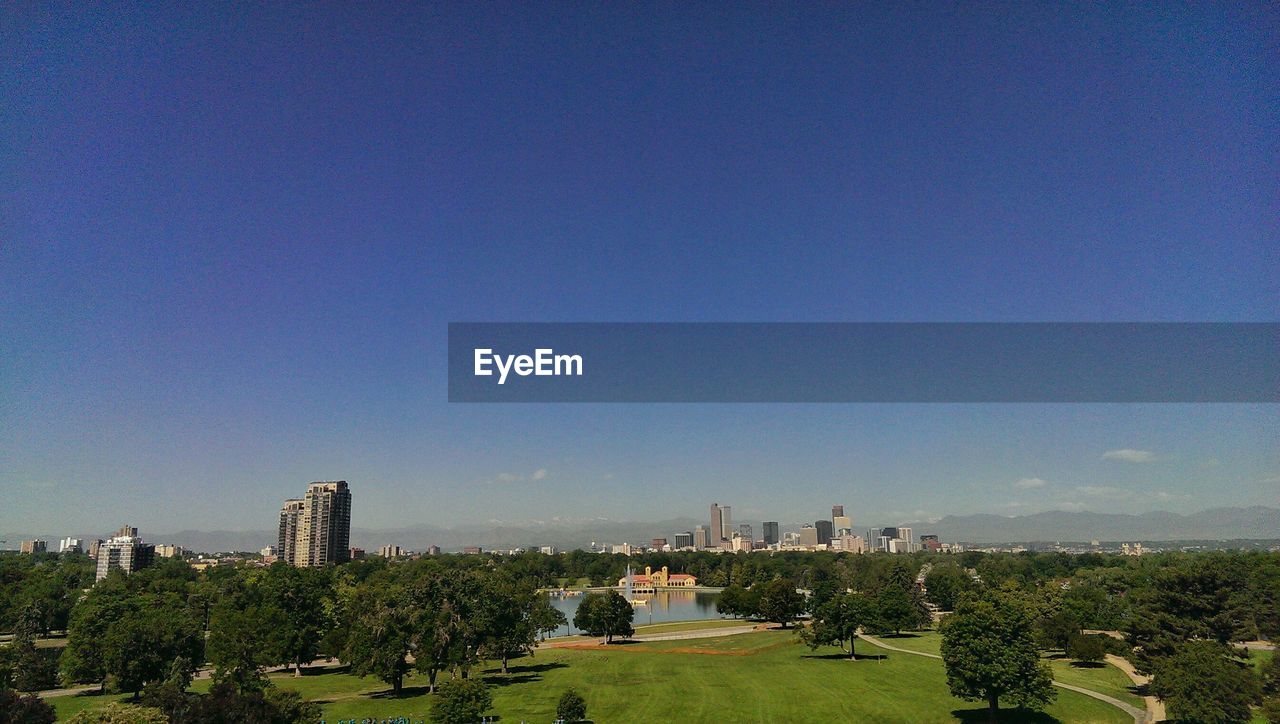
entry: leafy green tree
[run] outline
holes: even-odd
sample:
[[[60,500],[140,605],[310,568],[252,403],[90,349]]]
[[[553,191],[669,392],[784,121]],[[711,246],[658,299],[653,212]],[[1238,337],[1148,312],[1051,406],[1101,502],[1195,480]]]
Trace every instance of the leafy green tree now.
[[[334,594],[329,570],[313,568],[297,568],[281,562],[269,567],[260,585],[264,604],[280,612],[279,620],[270,628],[269,646],[278,662],[293,664],[295,676],[301,676],[302,668],[316,658],[320,648],[320,644],[328,630],[328,618],[326,614],[326,599]]]
[[[1180,643],[1171,655],[1155,660],[1150,690],[1165,703],[1167,712],[1172,719],[1208,723],[1247,721],[1251,718],[1250,706],[1260,698],[1261,686],[1257,676],[1247,665],[1231,657],[1229,648],[1211,641],[1199,640]]]
[[[36,644],[36,637],[43,626],[39,603],[29,602],[20,614],[15,626],[13,639],[6,652],[6,657],[10,662],[8,667],[11,672],[8,676],[16,689],[30,692],[56,687],[58,667],[55,650],[40,650]]]
[[[203,634],[196,622],[183,607],[167,597],[142,596],[108,627],[103,643],[104,662],[107,673],[114,677],[121,690],[131,692],[137,697],[148,682],[162,681],[168,673],[174,660],[182,656],[190,661],[203,660]]]
[[[0,689],[0,722],[16,724],[53,724],[57,718],[56,712],[52,706],[35,694],[21,695],[13,691],[5,689]]]
[[[758,607],[758,612],[761,618],[767,621],[779,623],[785,629],[805,612],[805,598],[797,589],[795,584],[791,581],[786,579],[777,579],[764,584],[761,588]]]
[[[813,650],[823,645],[836,645],[848,654],[850,659],[856,659],[854,644],[857,636],[858,629],[868,624],[874,613],[874,603],[863,594],[857,593],[837,594],[818,606],[813,612],[811,625],[800,629],[800,639]]]
[[[928,600],[942,610],[947,611],[953,610],[960,595],[971,588],[971,579],[959,566],[952,562],[946,562],[933,565],[926,576],[924,581]]]
[[[270,646],[274,627],[286,625],[284,613],[272,605],[256,602],[250,603],[245,599],[232,597],[215,606],[210,616],[210,628],[206,648],[208,660],[215,666],[215,682],[231,682],[240,691],[260,690],[266,685],[263,668],[280,661],[279,653]]]
[[[1099,635],[1074,634],[1070,637],[1065,648],[1065,652],[1068,657],[1084,663],[1095,663],[1103,660],[1106,653],[1106,645],[1105,636]]]
[[[509,658],[534,651],[540,634],[555,630],[564,624],[565,619],[562,613],[555,609],[545,595],[538,593],[532,584],[517,581],[507,576],[490,578],[487,587],[487,594],[480,600],[481,618],[484,627],[481,647],[483,655],[500,661],[502,673],[508,673]]]
[[[884,587],[874,601],[873,614],[866,623],[878,631],[900,634],[902,630],[915,629],[922,625],[922,616],[918,608],[914,605],[910,596],[906,591],[895,586]]]
[[[399,584],[381,584],[362,591],[356,603],[357,614],[351,624],[342,658],[356,676],[372,675],[391,685],[396,696],[401,694],[404,676],[411,670],[408,658],[414,650],[415,626],[419,614],[405,588]]]
[[[1273,696],[1263,701],[1260,713],[1268,724],[1280,724],[1280,696]]]
[[[956,611],[943,621],[941,651],[952,695],[965,700],[987,702],[990,719],[995,720],[1002,699],[1012,701],[1015,705],[1035,710],[1041,709],[1055,699],[1050,670],[1040,659],[1033,632],[1033,615],[1025,603],[1010,596],[993,595],[982,599],[964,598],[957,606]]]
[[[578,722],[586,719],[587,706],[584,698],[574,688],[568,688],[561,696],[557,705],[557,719],[567,722]]]
[[[1044,650],[1065,649],[1072,637],[1082,634],[1082,629],[1078,620],[1068,611],[1057,611],[1041,618],[1037,621],[1036,636],[1038,643]]]
[[[751,615],[754,611],[746,609],[747,591],[740,585],[734,584],[725,588],[720,592],[715,605],[719,614],[726,616],[739,617]]]
[[[586,595],[575,613],[574,626],[593,636],[604,636],[606,643],[612,643],[614,637],[630,637],[634,632],[632,625],[634,609],[626,599],[615,591],[609,590],[602,594],[593,593]]]
[[[478,679],[452,679],[441,684],[433,698],[430,714],[431,721],[440,724],[473,724],[479,721],[484,714],[492,705],[492,696],[485,684]]]

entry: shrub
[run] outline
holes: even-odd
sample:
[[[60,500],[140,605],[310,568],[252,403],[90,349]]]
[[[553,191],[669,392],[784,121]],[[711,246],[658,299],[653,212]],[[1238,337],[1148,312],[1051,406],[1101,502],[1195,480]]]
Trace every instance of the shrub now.
[[[68,720],[70,724],[168,724],[169,719],[160,709],[114,702],[103,709],[80,711]]]
[[[557,719],[572,722],[583,721],[586,717],[586,701],[574,688],[569,688],[561,696],[557,706]]]
[[[0,690],[0,722],[11,722],[23,724],[51,724],[56,721],[56,713],[52,706],[34,694],[23,696],[8,690]]]
[[[440,724],[473,724],[481,719],[485,712],[492,705],[492,696],[485,684],[478,679],[452,679],[441,684],[433,698],[430,716],[431,721]]]

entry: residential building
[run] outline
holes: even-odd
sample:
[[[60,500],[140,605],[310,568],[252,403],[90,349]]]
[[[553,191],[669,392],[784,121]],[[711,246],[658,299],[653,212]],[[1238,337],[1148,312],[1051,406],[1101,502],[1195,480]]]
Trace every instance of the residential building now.
[[[89,546],[88,551],[87,551],[90,558],[96,562],[100,548],[105,542],[101,539],[95,539]]]
[[[47,550],[47,541],[40,539],[35,539],[31,540],[25,540],[21,541],[19,551],[23,554],[34,554],[45,553]]]
[[[924,534],[920,537],[922,549],[932,552],[940,552],[942,547],[938,535],[928,534]]]
[[[357,547],[353,547],[349,549],[349,561],[364,560],[366,557],[366,553],[365,549]]]
[[[556,555],[557,551],[555,546],[548,545],[546,546],[542,546],[538,549],[541,554],[550,556],[552,555]]]
[[[311,483],[304,499],[303,510],[299,521],[295,543],[295,565],[313,567],[348,561],[350,531],[351,497],[346,481],[323,481]]]
[[[160,544],[155,546],[155,555],[159,557],[168,558],[180,558],[184,555],[185,551],[181,546],[170,544]]]
[[[768,545],[776,544],[780,542],[779,533],[779,525],[777,521],[765,521],[762,525],[762,534],[764,542]]]
[[[72,537],[67,537],[60,540],[59,553],[78,553],[82,552],[82,543],[81,539]]]
[[[144,543],[137,535],[137,529],[125,527],[121,531],[131,531],[132,535],[115,535],[100,545],[98,551],[95,582],[104,579],[112,569],[122,570],[127,575],[148,566],[154,561],[155,547]]]
[[[483,551],[481,547],[477,546],[469,546],[463,548],[461,552],[466,555],[477,555],[482,554]]]
[[[283,504],[279,516],[277,544],[276,548],[278,558],[291,565],[303,565],[298,562],[296,544],[299,525],[304,511],[305,503],[304,499],[288,499]]]
[[[379,555],[386,559],[396,558],[402,556],[404,552],[399,545],[383,545],[379,551]]]
[[[437,556],[441,554],[441,550],[439,546],[433,545],[427,546],[426,555]]]

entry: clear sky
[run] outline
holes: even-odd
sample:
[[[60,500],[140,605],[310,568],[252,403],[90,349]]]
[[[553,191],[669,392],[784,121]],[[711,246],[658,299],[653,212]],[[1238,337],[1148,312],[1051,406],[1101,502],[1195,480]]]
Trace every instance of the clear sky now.
[[[733,505],[737,519],[811,519],[841,502],[859,525],[955,512],[1189,510],[1280,501],[1280,414],[1275,405],[448,405],[444,338],[449,321],[1276,321],[1280,314],[1280,13],[1268,3],[853,5],[672,4],[315,4],[299,7],[184,2],[149,8],[26,3],[0,12],[0,531],[108,531],[127,521],[146,530],[271,528],[280,502],[317,478],[351,481],[356,527],[602,516],[643,520],[704,513],[711,500]]]

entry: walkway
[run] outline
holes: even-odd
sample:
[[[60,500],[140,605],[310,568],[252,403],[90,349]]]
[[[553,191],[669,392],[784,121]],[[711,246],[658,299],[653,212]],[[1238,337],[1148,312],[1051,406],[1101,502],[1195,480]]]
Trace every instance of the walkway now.
[[[1134,684],[1139,687],[1145,687],[1150,681],[1150,677],[1138,674],[1131,663],[1125,658],[1112,654],[1106,654],[1105,658],[1106,662],[1115,666],[1127,675]],[[1165,705],[1157,697],[1150,695],[1143,696],[1148,711],[1151,715],[1153,721],[1163,721],[1166,717]]]
[[[750,633],[758,629],[757,625],[746,624],[741,626],[689,630],[654,634],[639,634],[623,640],[638,642],[647,642],[711,638]],[[555,648],[579,646],[584,643],[583,638],[576,638],[572,640],[564,640],[550,639],[539,644],[539,648]],[[592,639],[600,637],[586,637]]]
[[[1079,693],[1115,706],[1133,717],[1135,724],[1147,724],[1153,720],[1149,718],[1148,712],[1137,708],[1125,702],[1105,694],[1054,680],[1053,685],[1061,688]],[[935,654],[909,650],[890,645],[875,637],[865,634],[859,634],[859,637],[876,646],[892,651],[941,660],[942,656]]]

